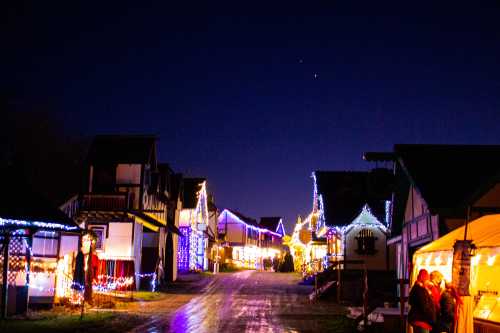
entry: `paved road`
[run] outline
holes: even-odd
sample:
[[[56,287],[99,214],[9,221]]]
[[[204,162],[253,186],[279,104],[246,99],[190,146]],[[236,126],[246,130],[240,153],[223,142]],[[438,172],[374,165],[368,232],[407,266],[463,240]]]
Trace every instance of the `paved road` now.
[[[141,332],[155,333],[214,332],[312,332],[324,330],[321,322],[335,314],[342,313],[342,309],[332,303],[319,303],[311,304],[308,300],[307,296],[312,287],[298,285],[299,277],[295,274],[272,273],[249,271],[244,272],[219,274],[204,288],[202,292],[170,315],[158,316],[148,325],[141,328]]]

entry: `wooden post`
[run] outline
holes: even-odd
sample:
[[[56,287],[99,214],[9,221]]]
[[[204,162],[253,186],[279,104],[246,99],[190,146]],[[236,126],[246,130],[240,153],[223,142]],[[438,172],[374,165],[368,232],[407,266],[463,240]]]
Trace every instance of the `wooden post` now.
[[[404,279],[399,279],[400,295],[400,317],[401,329],[401,333],[404,333],[405,330],[404,319]]]
[[[364,263],[363,272],[363,313],[364,325],[364,329],[366,332],[368,325],[368,279],[366,266]]]
[[[30,282],[31,262],[31,258],[32,252],[31,254],[33,239],[33,235],[32,237],[31,232],[26,241],[27,246],[26,253],[26,286],[25,284],[26,292],[26,309],[28,309],[29,305],[29,286]]]
[[[318,288],[317,273],[315,273],[314,276],[314,289],[315,295],[317,298],[318,294]]]
[[[2,304],[0,312],[1,319],[5,319],[7,316],[8,293],[8,266],[9,258],[8,256],[9,252],[10,234],[4,234],[3,247],[3,258],[2,287]]]
[[[340,304],[341,300],[341,276],[340,267],[340,263],[337,259],[337,266],[336,264],[337,274],[337,303]]]

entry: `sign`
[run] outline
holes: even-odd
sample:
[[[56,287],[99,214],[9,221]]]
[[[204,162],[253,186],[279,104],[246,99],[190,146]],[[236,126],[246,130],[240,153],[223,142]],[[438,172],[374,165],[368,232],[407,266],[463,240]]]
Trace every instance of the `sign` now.
[[[469,296],[470,275],[471,267],[471,252],[474,247],[471,240],[457,240],[454,245],[453,259],[452,268],[452,283],[457,289],[459,295],[464,296]]]

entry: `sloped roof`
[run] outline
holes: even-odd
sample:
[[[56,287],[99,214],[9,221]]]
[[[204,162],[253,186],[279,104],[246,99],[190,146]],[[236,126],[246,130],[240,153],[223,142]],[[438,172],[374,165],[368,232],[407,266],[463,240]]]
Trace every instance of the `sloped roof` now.
[[[259,226],[268,230],[275,232],[278,227],[279,223],[282,218],[280,217],[261,217],[260,219]]]
[[[225,209],[236,216],[241,220],[247,224],[250,225],[258,227],[259,225],[257,222],[257,220],[246,216],[239,212],[235,210],[229,209]]]
[[[31,186],[25,182],[23,175],[18,172],[8,169],[3,169],[0,173],[0,181],[2,185],[2,191],[0,191],[0,218],[24,221],[31,221],[60,224],[69,227],[77,227],[74,229],[79,229],[76,223],[50,202],[45,196],[38,192]]]
[[[392,174],[390,170],[386,169],[376,169],[371,172],[349,171],[315,171],[315,175],[318,194],[322,196],[324,208],[325,223],[329,226],[341,226],[350,224],[359,214],[367,203],[370,208],[372,213],[380,221],[385,221],[385,201],[390,199],[392,187]]]
[[[196,208],[198,198],[197,194],[200,190],[203,183],[207,179],[203,178],[183,178],[183,208],[192,209]]]
[[[155,162],[156,156],[156,146],[155,148],[156,137],[149,135],[99,135],[94,138],[88,154],[88,160],[90,164],[112,164],[116,163],[135,164],[147,164],[151,162]]]
[[[445,211],[458,213],[465,210],[466,206],[493,183],[499,179],[500,169],[500,145],[416,145],[398,144],[394,149],[400,163],[412,182],[426,202],[432,214]]]
[[[467,234],[467,239],[472,241],[477,248],[490,247],[496,247],[500,248],[500,214],[493,215],[487,215],[470,222],[468,225]],[[420,253],[452,250],[456,240],[463,240],[464,236],[465,226],[462,226],[448,233],[442,237],[424,246],[415,252]]]
[[[164,163],[158,163],[157,168],[157,173],[152,173],[151,187],[157,188],[162,198],[166,194],[171,195],[173,178],[174,174],[173,171],[168,164]]]

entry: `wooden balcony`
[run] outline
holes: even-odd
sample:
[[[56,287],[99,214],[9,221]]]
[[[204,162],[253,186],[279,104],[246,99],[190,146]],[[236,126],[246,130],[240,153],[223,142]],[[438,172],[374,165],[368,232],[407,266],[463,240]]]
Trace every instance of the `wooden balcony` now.
[[[133,193],[120,193],[98,194],[88,193],[90,194],[84,194],[81,198],[80,206],[80,210],[85,211],[124,211],[133,209],[133,205],[134,201]]]

